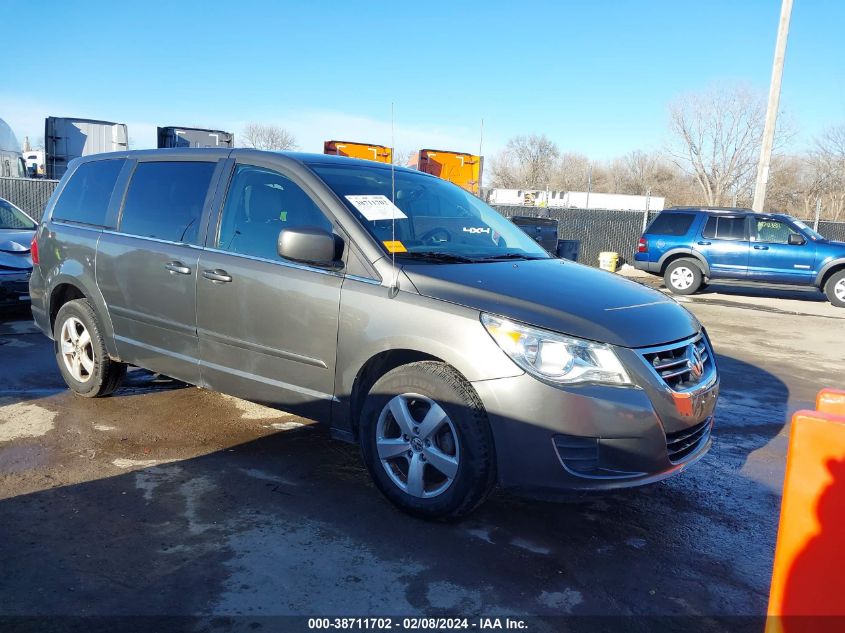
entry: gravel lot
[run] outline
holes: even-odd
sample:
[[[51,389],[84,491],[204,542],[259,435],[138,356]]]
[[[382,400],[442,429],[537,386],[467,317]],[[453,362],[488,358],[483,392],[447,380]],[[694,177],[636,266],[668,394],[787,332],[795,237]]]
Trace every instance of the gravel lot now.
[[[198,628],[210,616],[245,615],[236,622],[261,628],[261,615],[538,615],[585,614],[648,615],[761,615],[766,607],[791,411],[811,406],[817,390],[845,377],[845,310],[831,308],[817,293],[715,286],[685,302],[710,331],[723,377],[713,450],[697,465],[679,476],[652,486],[560,505],[496,495],[480,511],[458,524],[423,523],[394,510],[373,488],[353,446],[333,441],[321,427],[287,414],[136,371],[115,397],[93,401],[72,396],[63,387],[49,342],[29,324],[26,313],[6,314],[0,325],[0,615],[190,615]]]

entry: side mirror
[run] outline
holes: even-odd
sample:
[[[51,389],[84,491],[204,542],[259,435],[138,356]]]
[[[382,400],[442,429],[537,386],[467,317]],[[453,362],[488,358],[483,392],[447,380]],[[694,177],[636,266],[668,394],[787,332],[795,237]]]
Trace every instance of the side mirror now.
[[[294,229],[283,229],[279,234],[277,244],[278,254],[284,259],[331,268],[339,268],[343,265],[341,259],[343,248],[343,241],[334,234],[323,229],[302,227]]]
[[[798,234],[791,233],[788,238],[788,245],[802,245],[806,243],[806,241],[804,237]]]

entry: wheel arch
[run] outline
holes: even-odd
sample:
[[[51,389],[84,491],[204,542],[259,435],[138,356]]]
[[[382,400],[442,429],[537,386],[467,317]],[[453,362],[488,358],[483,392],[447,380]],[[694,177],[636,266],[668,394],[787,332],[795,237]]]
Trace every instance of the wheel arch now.
[[[51,334],[54,327],[57,314],[63,305],[70,301],[78,299],[87,299],[92,305],[95,312],[99,318],[105,346],[110,358],[120,361],[116,348],[111,320],[105,302],[97,289],[88,287],[79,276],[60,275],[51,284],[50,291],[46,298],[47,302],[47,312]]]
[[[379,378],[395,368],[416,362],[425,361],[433,361],[440,362],[450,365],[447,361],[432,354],[409,348],[401,348],[382,351],[371,356],[358,370],[345,409],[346,417],[353,440],[357,440],[360,414],[363,408],[364,401],[371,388]]]
[[[666,269],[671,263],[680,259],[693,259],[698,263],[704,275],[709,277],[710,273],[710,268],[708,263],[704,256],[697,252],[691,249],[673,249],[661,256],[659,263],[660,275],[665,274]]]
[[[845,257],[830,261],[825,265],[818,274],[816,278],[816,285],[819,289],[823,290],[829,278],[836,273],[844,269],[845,269]]]

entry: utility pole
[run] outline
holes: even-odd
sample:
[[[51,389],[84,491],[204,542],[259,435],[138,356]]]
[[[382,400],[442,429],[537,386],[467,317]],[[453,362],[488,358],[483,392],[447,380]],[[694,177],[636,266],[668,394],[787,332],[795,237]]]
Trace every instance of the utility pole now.
[[[588,209],[590,208],[589,203],[592,186],[592,164],[590,164],[588,168],[588,177],[586,201],[585,207]]]
[[[752,210],[759,213],[763,211],[769,174],[772,150],[777,118],[781,88],[781,82],[789,28],[792,8],[793,0],[782,0],[782,6],[776,44],[762,145],[756,180]]]

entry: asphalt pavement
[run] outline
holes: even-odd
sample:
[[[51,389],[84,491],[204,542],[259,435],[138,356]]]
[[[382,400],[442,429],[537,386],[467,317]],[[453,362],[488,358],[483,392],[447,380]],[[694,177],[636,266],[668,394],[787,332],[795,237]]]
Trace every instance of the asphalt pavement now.
[[[114,397],[92,400],[74,396],[64,388],[50,344],[29,322],[25,313],[5,314],[0,327],[0,616],[188,616],[198,629],[213,616],[233,616],[250,631],[270,615],[676,615],[762,615],[766,609],[791,411],[812,405],[817,390],[842,381],[845,371],[842,337],[845,313],[810,297],[779,296],[777,288],[761,298],[713,287],[683,303],[702,320],[713,340],[723,381],[711,453],[683,474],[651,486],[564,503],[532,501],[497,493],[472,516],[456,524],[425,523],[396,511],[371,485],[356,447],[335,441],[315,422],[135,370]]]

